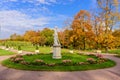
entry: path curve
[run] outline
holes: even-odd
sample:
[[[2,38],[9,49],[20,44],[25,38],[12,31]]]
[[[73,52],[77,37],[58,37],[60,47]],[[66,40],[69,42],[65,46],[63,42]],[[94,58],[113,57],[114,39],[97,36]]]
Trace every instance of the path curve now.
[[[108,56],[104,56],[115,61],[118,64],[115,67],[106,69],[92,70],[87,71],[83,71],[67,72],[56,72],[48,71],[50,72],[44,71],[27,71],[12,69],[5,67],[1,65],[0,66],[0,80],[120,80],[120,58],[115,57],[110,55],[106,55]],[[9,56],[0,56],[0,61],[4,60],[5,59],[11,57]]]

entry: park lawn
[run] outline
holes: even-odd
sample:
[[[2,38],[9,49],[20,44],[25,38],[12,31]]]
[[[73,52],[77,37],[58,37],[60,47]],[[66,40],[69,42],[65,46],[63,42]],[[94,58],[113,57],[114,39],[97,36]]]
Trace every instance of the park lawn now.
[[[44,47],[45,46],[40,46],[39,49],[40,53],[44,53],[47,54],[52,52],[53,48],[51,47],[46,46]],[[21,46],[21,48],[24,52],[25,51],[35,52],[35,46]],[[64,53],[68,53],[70,50],[69,49],[61,48],[61,52]],[[73,53],[78,53],[80,51],[76,50],[72,50],[75,52]],[[18,47],[14,48],[17,49],[17,48]]]
[[[18,63],[11,62],[10,59],[6,59],[8,60],[4,60],[2,63],[2,65],[6,66],[10,68],[20,69],[25,70],[42,71],[78,71],[89,70],[93,70],[98,69],[111,67],[116,65],[116,63],[110,60],[109,60],[106,62],[101,63],[97,64],[93,64],[77,65],[68,65],[70,66],[66,65],[68,66],[62,64],[54,66],[48,66],[34,65],[30,64],[32,65],[25,65]],[[37,60],[35,59],[40,59],[47,63],[47,64],[54,63],[58,64],[62,62],[62,60],[66,60],[67,59],[72,60],[73,63],[78,62],[86,62],[86,59],[90,58],[94,58],[96,60],[97,58],[93,56],[82,55],[76,54],[62,54],[62,59],[52,59],[52,54],[40,54],[36,55],[30,55],[32,56],[28,55],[30,56],[27,55],[23,56],[25,60],[26,61],[30,63],[31,62]]]
[[[5,44],[9,46],[10,47],[12,47],[17,50],[19,45],[20,47],[21,45],[21,49],[24,51],[28,51],[33,52],[35,51],[35,46],[33,46],[30,42],[20,41],[6,41],[4,44],[5,46]],[[39,49],[40,53],[51,53],[53,48],[52,47],[44,46],[40,46]],[[61,48],[61,51],[62,53],[66,53],[70,51],[69,49]],[[75,54],[76,53],[80,52],[78,50],[74,50]],[[0,43],[0,45],[4,45],[2,44],[4,43]]]
[[[110,53],[119,54],[120,56],[120,49],[115,49],[107,51]]]
[[[0,56],[8,55],[12,55],[16,53],[11,52],[6,50],[0,49]]]
[[[109,53],[114,54],[118,54],[115,56],[120,58],[120,49],[112,49],[107,52]],[[105,52],[104,50],[103,52]]]
[[[52,49],[51,47],[46,47],[40,46],[39,49],[40,53],[49,53],[53,50]],[[35,46],[21,46],[22,50],[26,51],[35,52]]]

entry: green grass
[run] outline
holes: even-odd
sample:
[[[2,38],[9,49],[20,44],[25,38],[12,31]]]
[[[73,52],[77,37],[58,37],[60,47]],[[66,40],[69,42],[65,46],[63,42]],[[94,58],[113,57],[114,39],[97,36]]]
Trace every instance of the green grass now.
[[[115,49],[107,51],[110,53],[119,54],[120,56],[120,49]]]
[[[50,53],[52,50],[52,48],[50,47],[39,47],[40,54],[41,53]],[[34,52],[35,50],[35,46],[22,46],[22,50],[27,51]]]
[[[21,48],[23,51],[30,51],[30,52],[34,52],[35,51],[36,46],[33,46],[30,42],[25,42],[25,41],[6,41],[6,42],[0,43],[0,45],[3,45],[3,46],[8,45],[9,47],[13,47],[14,49],[18,49],[18,46],[21,46]],[[45,47],[44,46],[41,46],[39,48],[40,53],[51,53],[52,52],[52,47],[45,46]],[[69,52],[69,49],[61,49],[61,51],[62,53],[68,53]],[[78,53],[78,50],[74,50],[75,53]],[[4,45],[3,44],[4,44]]]
[[[45,46],[47,47],[40,46],[39,49],[40,53],[44,53],[47,54],[52,52],[53,48],[51,47],[49,47]],[[35,46],[21,46],[21,48],[24,52],[25,51],[35,52]],[[69,49],[61,49],[61,52],[64,53],[68,53],[69,51]],[[75,50],[74,49],[75,53],[79,52],[76,50]],[[14,48],[17,49],[17,47]]]
[[[8,60],[4,60],[2,63],[3,65],[8,67],[11,68],[26,70],[31,70],[40,71],[38,70],[43,71],[78,71],[89,70],[93,70],[98,69],[111,67],[115,65],[115,62],[114,62],[110,60],[109,60],[106,62],[98,64],[93,64],[79,65],[80,66],[76,65],[73,65],[69,66],[61,65],[57,66],[59,65],[53,66],[43,66],[27,65],[23,65],[19,63],[14,63],[9,60],[11,59],[6,59]],[[74,54],[62,54],[62,59],[52,59],[52,55],[50,54],[40,54],[42,55],[38,55],[26,56],[27,55],[23,56],[25,60],[26,61],[31,62],[35,60],[36,59],[41,59],[45,61],[47,63],[59,63],[63,61],[61,60],[69,59],[73,61],[71,62],[85,62],[87,58],[93,57],[91,58],[97,59],[97,58],[93,56],[89,56]]]
[[[117,55],[115,56],[120,58],[120,49],[112,49],[108,51],[108,53],[117,54]]]
[[[6,50],[0,49],[0,56],[8,55],[12,55],[16,53],[11,52]]]
[[[78,61],[82,62],[86,61],[87,58],[89,58],[89,56],[82,56],[75,54],[70,54],[72,55],[68,54],[61,54],[63,55],[62,58],[63,59],[52,59],[52,55],[50,54],[43,54],[39,55],[33,55],[32,57],[26,56],[24,56],[25,61],[30,62],[34,61],[36,59],[41,59],[48,63],[59,63],[63,61],[61,60],[69,59],[73,61],[74,62],[78,62]]]

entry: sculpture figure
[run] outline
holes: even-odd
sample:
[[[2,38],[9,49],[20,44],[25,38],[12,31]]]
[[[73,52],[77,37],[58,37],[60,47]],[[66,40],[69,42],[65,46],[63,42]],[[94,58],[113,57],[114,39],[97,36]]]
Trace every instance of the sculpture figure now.
[[[57,27],[55,27],[54,32],[54,45],[60,45],[59,39],[58,38]]]

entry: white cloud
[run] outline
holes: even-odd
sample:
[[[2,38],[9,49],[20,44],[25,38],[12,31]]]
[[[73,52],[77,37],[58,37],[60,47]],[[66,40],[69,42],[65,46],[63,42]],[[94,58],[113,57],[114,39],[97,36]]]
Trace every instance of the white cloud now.
[[[48,4],[56,3],[56,0],[4,0],[0,2],[16,2],[18,1],[21,2],[19,1],[32,3],[39,4],[45,4],[50,5]]]
[[[4,34],[8,33],[7,38],[11,33],[15,33],[15,32],[20,34],[21,33],[22,33],[27,30],[31,29],[35,29],[36,27],[40,27],[39,28],[44,26],[48,24],[49,22],[49,18],[43,17],[36,18],[32,18],[32,17],[22,13],[18,11],[12,10],[10,11],[0,11],[0,25],[2,26],[2,30],[0,31],[4,32],[2,34],[6,33]]]
[[[66,4],[70,2],[73,2],[75,0],[4,0],[0,1],[0,3],[11,2],[22,2],[26,3],[26,2],[35,4],[36,5],[45,4],[45,5],[58,4],[58,3],[61,4]]]

